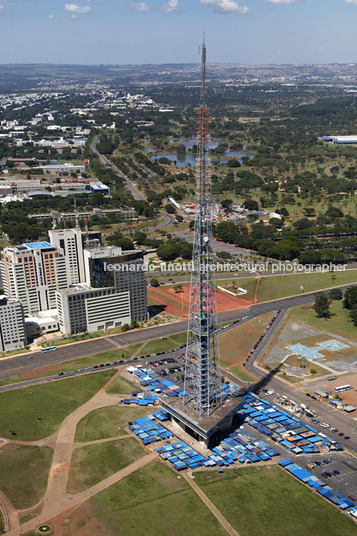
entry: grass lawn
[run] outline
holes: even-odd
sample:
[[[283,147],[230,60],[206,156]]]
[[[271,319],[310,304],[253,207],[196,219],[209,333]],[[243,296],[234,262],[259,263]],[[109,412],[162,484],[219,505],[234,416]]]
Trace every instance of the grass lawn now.
[[[45,493],[49,471],[53,454],[53,450],[48,447],[28,446],[13,444],[7,444],[0,449],[0,488],[16,508],[21,509],[29,508],[37,503]]]
[[[152,413],[153,410],[148,408],[144,409],[133,407],[111,406],[94,410],[83,418],[77,425],[75,440],[77,442],[87,442],[107,438],[114,436],[124,435],[127,433],[124,429],[129,422]]]
[[[255,382],[258,380],[257,379],[253,377],[253,376],[246,372],[244,368],[240,366],[232,366],[234,367],[230,367],[229,372],[230,372],[234,375],[241,380],[245,382]]]
[[[19,518],[20,524],[22,524],[26,523],[26,522],[31,520],[36,517],[36,514],[31,514],[22,516]]]
[[[207,536],[226,536],[227,532],[222,527],[213,515],[192,490],[184,479],[159,462],[152,462],[109,488],[99,493],[71,514],[71,523],[64,525],[63,536],[76,536],[80,534],[94,534],[94,528],[98,534],[110,536],[195,536],[203,534]]]
[[[219,341],[221,365],[226,368],[235,365],[241,365],[260,336],[274,315],[272,311],[243,324],[230,329],[224,332],[219,335]]]
[[[315,327],[347,338],[357,342],[357,328],[352,322],[349,317],[348,310],[343,308],[342,300],[338,301],[332,303],[330,310],[332,314],[331,318],[318,318],[315,312],[312,308],[312,306],[306,306],[295,308],[289,311],[287,319],[288,322],[303,322],[311,325]],[[335,352],[337,359],[339,352]]]
[[[306,274],[295,274],[264,276],[260,277],[257,294],[257,298],[259,302],[272,300],[299,294],[301,294],[300,285],[303,285],[305,294],[306,293],[346,284],[356,283],[357,279],[357,270],[347,270],[343,272],[333,272],[319,273],[315,272]],[[248,290],[248,294],[241,297],[251,301],[254,297],[258,280],[256,276],[253,278],[240,278],[238,277],[230,279],[216,281],[217,285],[223,286],[235,282],[236,285]]]
[[[140,355],[146,355],[154,353],[165,352],[178,347],[186,343],[187,339],[187,332],[182,332],[173,335],[161,337],[161,338],[150,341],[140,350]]]
[[[257,284],[259,279],[256,276],[252,277],[248,277],[240,278],[237,276],[230,279],[221,279],[223,280],[216,279],[216,286],[225,287],[233,283],[238,287],[242,288],[247,290],[247,294],[240,296],[240,299],[249,301],[254,299]]]
[[[34,441],[54,434],[65,417],[87,401],[115,374],[116,370],[108,370],[103,372],[76,378],[71,378],[47,384],[39,385],[7,392],[0,394],[0,406],[7,409],[0,413],[0,436],[12,439],[27,441]]]
[[[132,391],[141,392],[142,390],[138,386],[124,378],[120,376],[114,380],[106,390],[107,394],[131,394]]]
[[[314,370],[315,372],[310,374],[310,376],[303,377],[291,376],[287,374],[284,374],[284,367],[282,367],[282,372],[278,371],[278,376],[283,376],[287,381],[291,381],[295,383],[300,381],[305,382],[307,377],[308,379],[317,378],[331,374],[331,372],[318,365],[318,363],[313,363],[302,356],[301,357],[293,355],[290,355],[283,363],[288,366],[307,369],[309,371]]]
[[[237,531],[240,536],[305,536],[309,535],[318,536],[332,535],[337,536],[351,536],[356,534],[356,526],[354,522],[345,516],[336,508],[277,466],[269,467],[250,467],[225,471],[222,475],[215,472],[195,472],[196,482]]]
[[[132,438],[96,444],[77,448],[73,451],[67,489],[69,493],[74,494],[83,491],[122,469],[141,457],[146,454],[144,450],[136,440]]]

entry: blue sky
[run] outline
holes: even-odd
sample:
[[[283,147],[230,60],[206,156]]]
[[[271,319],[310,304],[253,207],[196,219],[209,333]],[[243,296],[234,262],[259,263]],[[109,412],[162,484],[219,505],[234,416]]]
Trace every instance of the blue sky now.
[[[232,63],[357,63],[357,0],[4,0],[0,0],[0,63],[36,63],[131,64],[194,62],[198,61],[197,50],[204,30],[206,34],[209,62]]]

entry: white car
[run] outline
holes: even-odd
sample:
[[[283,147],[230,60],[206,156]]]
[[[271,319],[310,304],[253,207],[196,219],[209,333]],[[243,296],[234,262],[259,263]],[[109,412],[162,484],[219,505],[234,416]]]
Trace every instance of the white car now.
[[[329,428],[330,426],[330,424],[326,423],[321,423],[320,426],[324,428]]]

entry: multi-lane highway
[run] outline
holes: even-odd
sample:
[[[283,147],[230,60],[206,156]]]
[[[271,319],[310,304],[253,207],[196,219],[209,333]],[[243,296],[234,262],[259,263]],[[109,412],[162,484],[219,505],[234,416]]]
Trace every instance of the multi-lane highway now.
[[[59,346],[55,352],[44,353],[36,352],[30,354],[7,358],[0,360],[0,380],[4,378],[50,364],[63,362],[74,358],[87,356],[121,347],[130,344],[158,338],[169,335],[181,332],[187,330],[187,320],[177,322],[144,329],[140,329],[123,333],[119,335],[91,340],[64,346]],[[249,320],[268,312],[272,312],[278,309],[285,309],[311,303],[314,299],[314,293],[311,293],[259,304],[250,307],[227,311],[219,314],[219,323],[231,321],[249,314]]]

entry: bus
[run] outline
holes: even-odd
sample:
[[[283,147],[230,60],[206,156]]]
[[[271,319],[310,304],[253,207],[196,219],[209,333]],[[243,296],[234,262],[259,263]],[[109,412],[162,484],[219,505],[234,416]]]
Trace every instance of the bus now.
[[[47,346],[49,347],[45,347],[41,348],[41,353],[45,352],[49,352],[52,351],[57,350],[57,346]]]
[[[335,392],[340,392],[350,390],[352,389],[351,385],[348,384],[346,385],[335,387]]]

